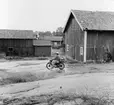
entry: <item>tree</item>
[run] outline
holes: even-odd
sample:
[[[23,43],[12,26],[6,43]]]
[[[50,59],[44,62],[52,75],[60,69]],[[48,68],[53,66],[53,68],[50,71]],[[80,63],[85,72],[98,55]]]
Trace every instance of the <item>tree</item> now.
[[[51,36],[52,34],[50,31],[46,31],[45,34],[47,36]]]
[[[62,27],[58,27],[56,31],[57,32],[63,32],[63,28]]]
[[[46,32],[39,32],[39,35],[44,36],[51,36],[53,34],[49,31],[44,31]]]
[[[53,32],[53,35],[56,36],[63,36],[63,28],[62,27],[58,27],[56,30],[56,32]]]
[[[54,30],[52,33],[53,36],[56,36],[56,32]]]

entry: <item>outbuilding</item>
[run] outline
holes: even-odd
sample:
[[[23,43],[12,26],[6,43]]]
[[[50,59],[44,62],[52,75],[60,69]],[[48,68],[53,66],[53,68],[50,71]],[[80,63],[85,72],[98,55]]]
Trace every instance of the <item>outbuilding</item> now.
[[[34,51],[34,55],[40,57],[47,57],[51,56],[51,42],[47,40],[42,39],[44,40],[40,39],[35,39],[37,40],[33,40]]]
[[[41,35],[40,37],[39,35],[39,39],[46,40],[51,42],[51,47],[54,48],[61,48],[62,44],[63,38],[62,36],[45,36]]]
[[[5,53],[7,57],[8,56],[33,56],[34,52],[33,54],[33,38],[34,40],[33,31],[31,30],[15,30],[1,29],[0,32],[0,53]]]
[[[114,61],[114,12],[96,11],[89,11],[75,10],[71,10],[63,32],[65,33],[65,51],[66,55],[70,57],[79,61],[86,62],[90,60],[103,60],[105,49],[109,49],[108,50],[111,54]]]

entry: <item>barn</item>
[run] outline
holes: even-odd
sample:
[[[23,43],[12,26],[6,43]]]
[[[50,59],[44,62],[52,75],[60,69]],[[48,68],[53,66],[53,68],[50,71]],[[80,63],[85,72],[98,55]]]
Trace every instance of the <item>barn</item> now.
[[[0,53],[5,53],[7,57],[8,56],[33,56],[34,52],[33,54],[33,38],[34,40],[33,31],[31,30],[13,30],[1,29],[0,32]]]
[[[63,31],[65,34],[64,39],[65,37],[65,51],[66,55],[70,57],[79,61],[85,62],[93,60],[103,60],[105,50],[108,49],[112,55],[114,62],[114,12],[96,11],[91,11],[75,10],[71,10],[70,14],[69,15],[68,19],[66,23]]]

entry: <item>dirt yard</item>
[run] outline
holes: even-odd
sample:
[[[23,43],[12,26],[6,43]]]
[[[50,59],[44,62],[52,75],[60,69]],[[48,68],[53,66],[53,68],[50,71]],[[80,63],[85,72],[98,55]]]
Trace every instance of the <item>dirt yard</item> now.
[[[111,98],[114,98],[114,63],[102,64],[81,64],[77,63],[73,64],[66,64],[66,66],[65,70],[61,73],[57,72],[57,70],[51,71],[47,70],[45,66],[48,61],[49,60],[20,60],[16,61],[0,60],[0,79],[1,83],[0,88],[0,95],[1,99],[0,100],[7,98],[11,99],[14,98],[18,98],[35,96],[39,96],[45,94],[49,94],[61,92],[66,93],[76,93],[80,94],[83,93],[95,95],[104,95],[109,94],[107,95]]]

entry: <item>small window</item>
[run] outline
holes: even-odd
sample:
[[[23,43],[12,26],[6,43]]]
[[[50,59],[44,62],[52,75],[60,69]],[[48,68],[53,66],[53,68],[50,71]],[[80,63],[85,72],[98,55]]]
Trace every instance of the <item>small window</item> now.
[[[54,45],[57,46],[57,42],[54,42]]]
[[[8,51],[12,52],[14,50],[12,49],[14,48],[10,47],[9,46]]]
[[[69,51],[69,45],[67,43],[66,47],[66,51]]]
[[[83,47],[80,47],[80,55],[83,55]]]

